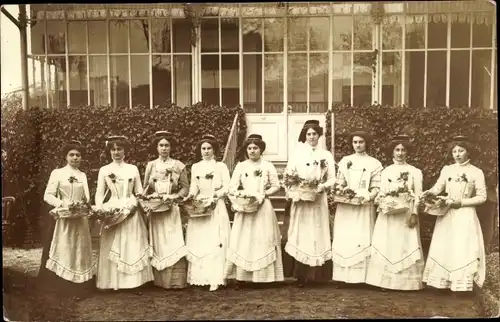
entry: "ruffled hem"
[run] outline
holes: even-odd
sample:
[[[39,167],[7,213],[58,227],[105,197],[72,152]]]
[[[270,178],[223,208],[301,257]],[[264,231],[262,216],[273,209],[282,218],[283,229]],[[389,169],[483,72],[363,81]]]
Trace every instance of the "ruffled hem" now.
[[[153,254],[151,260],[151,266],[155,268],[159,271],[161,271],[168,267],[170,267],[176,264],[182,257],[186,256],[188,252],[187,247],[184,245],[178,249],[165,257],[161,258],[152,251]]]
[[[405,257],[401,259],[395,263],[390,262],[381,252],[372,245],[371,248],[371,264],[378,266],[392,273],[398,273],[414,265],[417,261],[422,260],[420,248],[415,249],[415,250]]]
[[[257,271],[266,267],[275,262],[277,257],[277,252],[275,247],[267,254],[263,257],[259,259],[253,261],[249,261],[242,257],[232,250],[228,248],[226,254],[226,259],[246,271],[252,272]]]
[[[213,253],[208,253],[202,256],[198,256],[193,253],[188,249],[187,251],[186,258],[190,263],[197,263],[201,262],[206,258],[209,256],[213,255]]]
[[[344,257],[338,253],[333,250],[332,251],[332,259],[333,263],[339,266],[344,267],[350,267],[355,265],[371,257],[371,248],[372,247],[368,246],[367,247],[357,253],[352,255],[349,257]]]
[[[143,253],[143,255],[133,264],[129,264],[122,261],[119,254],[114,252],[111,250],[109,254],[108,259],[117,265],[117,271],[127,274],[135,274],[141,271],[151,265],[149,260],[151,251],[149,246]]]
[[[96,263],[94,262],[91,267],[86,270],[82,272],[78,272],[71,269],[65,267],[61,265],[52,259],[48,257],[46,264],[46,268],[54,273],[58,276],[68,281],[76,283],[83,283],[88,281],[92,279],[92,278],[96,273]]]
[[[460,283],[464,281],[472,279],[481,288],[484,282],[484,276],[480,276],[480,269],[479,271],[480,264],[478,260],[475,260],[463,267],[454,271],[449,271],[436,261],[430,257],[428,257],[425,269],[423,275],[423,282],[426,282],[431,279],[434,280],[443,280],[448,281],[452,283]]]
[[[293,257],[299,262],[312,267],[321,266],[328,260],[332,258],[332,253],[331,249],[330,249],[319,255],[313,255],[307,254],[301,251],[291,244],[287,242],[285,246],[285,250],[289,255]]]

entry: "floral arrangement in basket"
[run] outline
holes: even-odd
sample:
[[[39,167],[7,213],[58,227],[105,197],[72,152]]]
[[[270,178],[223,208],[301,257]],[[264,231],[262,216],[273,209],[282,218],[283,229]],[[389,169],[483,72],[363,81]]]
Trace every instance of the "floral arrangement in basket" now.
[[[406,213],[410,208],[411,202],[415,200],[415,196],[412,190],[408,188],[408,184],[409,172],[401,172],[399,177],[396,180],[399,185],[397,188],[384,193],[379,193],[375,200],[378,205],[377,211],[384,214],[389,215],[393,215],[402,213]],[[391,179],[388,179],[389,183],[393,183]]]
[[[104,229],[108,229],[113,226],[115,226],[122,222],[130,215],[135,212],[136,208],[134,205],[126,205],[122,207],[110,206],[105,206],[101,208],[94,206],[92,206],[90,213],[88,217],[90,219],[98,220],[104,224]]]
[[[55,219],[61,218],[72,219],[85,217],[89,215],[91,208],[91,206],[85,195],[81,201],[77,201],[73,200],[73,191],[74,189],[73,184],[79,181],[75,176],[71,176],[67,179],[70,183],[70,198],[71,202],[69,203],[67,207],[57,207],[53,209],[49,212]]]
[[[254,194],[248,193],[242,190],[237,190],[239,191],[232,192],[227,195],[231,203],[232,210],[236,212],[249,213],[255,213],[259,208],[261,204],[260,200]]]
[[[216,200],[213,197],[189,196],[187,198],[183,199],[180,203],[182,206],[191,217],[199,217],[208,216],[212,214],[212,212],[215,208],[216,204]]]
[[[448,198],[447,194],[441,195],[437,195],[429,191],[422,194],[420,201],[420,208],[423,208],[424,212],[430,215],[438,216],[442,216],[446,214],[450,207],[446,205],[446,201]]]
[[[365,181],[360,181],[358,185],[358,189],[356,190],[349,188],[346,179],[343,183],[335,183],[332,189],[334,202],[355,205],[361,205],[364,200],[369,200],[369,189],[361,189],[361,182]],[[346,164],[346,168],[347,174],[349,177],[349,170],[353,164],[350,160]],[[363,174],[366,172],[366,168],[362,168]]]
[[[166,193],[159,193],[155,192],[148,195],[144,195],[140,194],[136,196],[139,204],[143,211],[147,213],[163,212],[167,211],[171,209],[173,205],[177,203],[181,197],[176,198],[172,198],[170,194]]]
[[[306,163],[306,166],[311,169],[308,178],[300,177],[297,172],[293,170],[289,172],[285,170],[283,177],[284,185],[288,190],[288,195],[294,202],[303,201],[315,201],[318,193],[318,185],[325,181],[327,163],[325,159],[320,160]]]

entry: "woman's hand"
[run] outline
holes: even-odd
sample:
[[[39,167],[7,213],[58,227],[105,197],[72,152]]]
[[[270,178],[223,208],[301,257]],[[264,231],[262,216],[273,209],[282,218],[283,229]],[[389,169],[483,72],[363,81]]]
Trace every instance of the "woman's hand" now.
[[[448,198],[447,200],[446,198],[445,204],[448,206],[450,206],[450,208],[455,209],[461,208],[461,205],[462,207],[461,201],[453,200],[455,199]]]
[[[412,213],[408,218],[406,222],[408,228],[413,228],[417,225],[418,221],[418,215],[414,213]]]
[[[320,193],[324,192],[326,189],[326,188],[325,184],[321,183],[319,184],[318,184],[317,188],[317,192]]]

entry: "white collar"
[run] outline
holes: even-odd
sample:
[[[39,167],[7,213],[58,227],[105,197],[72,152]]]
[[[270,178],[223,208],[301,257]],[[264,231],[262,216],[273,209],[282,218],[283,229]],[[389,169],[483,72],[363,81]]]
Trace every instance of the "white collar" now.
[[[456,162],[455,164],[459,167],[463,167],[469,165],[470,163],[470,159],[462,163],[460,163]]]

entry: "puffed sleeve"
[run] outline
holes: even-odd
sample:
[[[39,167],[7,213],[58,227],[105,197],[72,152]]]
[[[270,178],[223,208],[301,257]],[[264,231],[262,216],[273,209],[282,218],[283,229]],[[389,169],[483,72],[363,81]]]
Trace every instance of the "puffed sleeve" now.
[[[152,170],[152,166],[153,162],[151,161],[149,161],[146,166],[144,178],[144,190],[147,190],[146,187],[147,189],[149,185],[149,181],[151,174]],[[148,191],[144,191],[146,192]]]
[[[423,174],[421,170],[416,168],[415,168],[413,174],[414,178],[414,185],[413,190],[414,188],[415,197],[413,213],[416,214],[418,213],[418,206],[421,194],[422,194],[423,188]]]
[[[445,189],[446,185],[446,173],[448,168],[447,167],[449,166],[444,166],[441,171],[440,174],[440,175],[436,183],[435,184],[429,191],[435,195],[437,195],[439,194]]]
[[[380,189],[381,181],[381,173],[383,169],[383,167],[380,161],[376,160],[375,165],[375,167],[371,174],[369,189],[369,195],[371,200],[375,199]]]
[[[339,161],[338,166],[338,171],[336,175],[336,179],[335,183],[340,186],[348,185],[347,184],[347,183],[344,172],[346,161],[347,163],[347,159],[344,157]]]
[[[240,178],[242,163],[240,162],[238,162],[234,170],[230,180],[229,187],[229,191],[231,192],[235,192],[237,191],[240,184]]]
[[[296,152],[297,153],[292,154],[291,158],[288,159],[287,165],[285,169],[285,173],[289,173],[293,171],[296,171],[296,167],[297,159],[299,156],[300,155]]]
[[[180,189],[177,193],[177,195],[183,197],[187,196],[189,189],[189,183],[188,179],[187,170],[184,164],[180,162],[179,161],[181,172],[179,178],[178,184],[180,185]]]
[[[266,195],[272,195],[279,191],[280,188],[279,183],[277,170],[271,162],[269,162],[268,164],[267,162],[268,176],[269,182],[271,186],[270,188],[265,191]]]
[[[98,207],[102,206],[105,196],[106,183],[105,180],[105,174],[103,170],[103,168],[102,167],[99,171],[98,176],[96,192],[95,197],[95,203]]]
[[[57,197],[57,195],[59,183],[58,175],[59,171],[56,169],[51,172],[47,186],[45,190],[44,197],[44,201],[48,203],[50,205],[54,207],[60,207],[63,203],[63,201]]]
[[[325,156],[327,163],[327,179],[325,183],[324,184],[327,189],[331,188],[335,183],[336,182],[335,163],[333,156],[330,152],[326,151]]]
[[[143,192],[143,189],[138,168],[135,165],[134,168],[135,178],[134,187],[134,191],[135,195],[144,193]]]
[[[462,199],[461,202],[462,206],[466,207],[467,206],[477,206],[482,204],[486,202],[487,198],[487,189],[486,187],[484,174],[482,170],[478,169],[477,170],[474,174],[475,195],[474,197]]]
[[[195,164],[193,164],[191,168],[191,176],[190,185],[189,194],[194,196],[198,194],[199,191],[198,182],[196,179],[196,169],[197,165]]]
[[[85,173],[83,173],[83,183],[84,195],[86,199],[87,202],[90,201],[90,194],[89,190],[88,181],[87,177]]]
[[[221,174],[222,183],[222,187],[214,193],[219,197],[219,198],[225,196],[228,192],[229,191],[230,177],[229,171],[226,164],[221,162],[218,163],[219,170]]]

